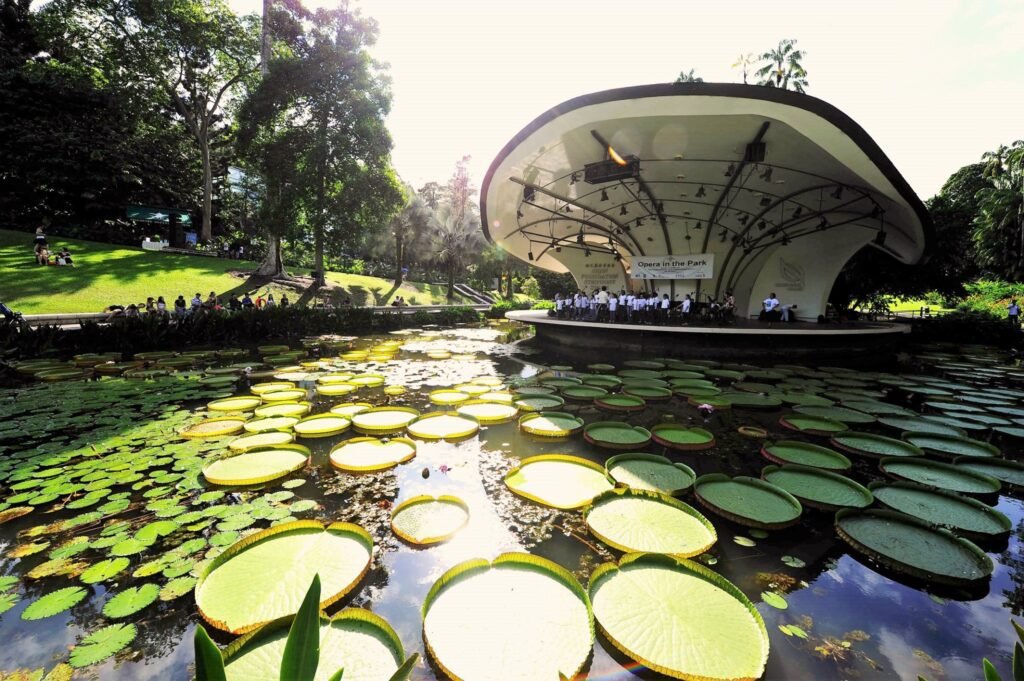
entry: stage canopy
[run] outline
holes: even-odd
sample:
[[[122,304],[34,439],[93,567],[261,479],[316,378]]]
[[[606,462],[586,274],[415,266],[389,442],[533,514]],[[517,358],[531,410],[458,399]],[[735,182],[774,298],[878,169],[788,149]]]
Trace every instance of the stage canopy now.
[[[636,86],[580,96],[548,110],[520,131],[493,160],[482,187],[481,212],[485,235],[515,256],[549,270],[572,273],[580,288],[653,289],[680,299],[688,293],[698,300],[723,299],[728,290],[735,295],[739,314],[758,314],[762,299],[774,291],[783,303],[798,304],[799,318],[812,319],[823,312],[834,280],[851,256],[868,244],[907,264],[920,261],[932,231],[926,209],[896,168],[866,132],[842,112],[817,98],[774,88],[735,84],[687,83]]]

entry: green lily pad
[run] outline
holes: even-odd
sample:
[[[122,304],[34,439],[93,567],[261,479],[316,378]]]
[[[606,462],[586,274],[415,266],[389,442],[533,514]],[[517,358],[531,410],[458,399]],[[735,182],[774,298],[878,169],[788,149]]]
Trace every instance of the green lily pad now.
[[[999,491],[1001,484],[998,479],[960,466],[918,458],[909,458],[900,457],[882,459],[879,466],[882,471],[890,476],[938,488],[965,494],[980,495],[994,494]]]
[[[639,426],[633,426],[627,423],[614,421],[599,421],[587,425],[584,429],[584,437],[590,444],[613,449],[631,449],[644,447],[649,443],[652,437],[651,432]]]
[[[519,419],[519,426],[522,431],[536,436],[560,438],[570,436],[579,432],[584,426],[584,421],[578,417],[568,413],[558,412],[549,412],[545,411],[526,414]]]
[[[963,436],[966,432],[957,427],[918,417],[896,416],[878,418],[879,423],[901,432],[912,431],[922,433],[956,436]]]
[[[960,436],[917,432],[903,432],[902,439],[918,447],[928,453],[951,459],[957,457],[997,457],[1001,454],[999,448],[987,443]]]
[[[876,417],[870,414],[845,407],[830,406],[798,405],[794,407],[794,411],[807,415],[831,419],[845,423],[862,424],[876,422]]]
[[[802,506],[796,498],[781,488],[761,480],[744,476],[730,477],[719,473],[703,475],[695,481],[694,490],[699,502],[714,513],[745,526],[766,529],[780,529],[796,523],[802,514]]]
[[[675,678],[698,679],[756,679],[763,674],[769,651],[769,639],[763,620],[749,599],[731,582],[693,561],[655,554],[628,554],[617,563],[604,563],[593,572],[589,588],[594,614],[602,631],[618,650],[650,669]]]
[[[395,506],[392,512],[391,523],[392,531],[402,539],[415,545],[430,545],[446,541],[452,537],[469,522],[469,506],[459,498],[447,494],[436,498],[428,495],[420,495],[406,500]]]
[[[763,602],[772,607],[780,610],[784,610],[788,608],[788,603],[782,595],[776,592],[769,591],[761,592],[761,597]]]
[[[68,663],[75,668],[80,668],[95,664],[111,657],[125,648],[134,640],[137,634],[137,630],[135,624],[113,624],[102,628],[90,634],[83,639],[72,649]]]
[[[623,395],[614,394],[600,397],[594,400],[594,404],[600,408],[610,411],[638,411],[644,409],[646,405],[646,401],[641,397],[630,395]]]
[[[794,464],[790,464],[781,467],[767,466],[762,471],[762,479],[785,490],[798,499],[803,505],[824,510],[833,511],[843,508],[866,508],[874,502],[870,490],[851,479],[833,472]]]
[[[788,429],[810,434],[827,436],[848,430],[848,426],[843,422],[828,418],[797,413],[790,413],[779,418],[779,424]]]
[[[839,433],[832,436],[830,443],[845,451],[874,458],[889,457],[919,457],[923,455],[923,451],[915,445],[896,439],[870,433],[850,431],[845,433]]]
[[[1007,488],[1014,491],[1024,490],[1024,463],[1001,459],[994,459],[970,457],[956,459],[954,462],[958,468],[985,475],[1000,481]]]
[[[565,399],[556,395],[533,395],[535,396],[520,397],[514,401],[514,405],[524,412],[536,412],[555,409],[565,404]]]
[[[988,538],[1008,534],[1012,528],[1011,520],[1000,512],[981,502],[952,492],[934,489],[907,482],[877,483],[870,485],[876,499],[887,507],[946,528],[957,534],[971,538]]]
[[[851,461],[840,453],[828,448],[800,441],[786,440],[782,440],[772,443],[766,443],[761,450],[761,454],[768,460],[781,465],[790,464],[796,464],[836,471],[848,471],[852,466]]]
[[[543,679],[574,678],[590,655],[593,643],[593,618],[586,593],[571,574],[553,562],[530,554],[502,554],[492,562],[474,559],[457,565],[441,576],[428,593],[423,603],[423,637],[428,651],[449,676],[469,681],[496,679]]]
[[[693,470],[684,464],[673,462],[664,456],[642,453],[628,453],[610,457],[605,464],[608,475],[617,483],[635,489],[657,492],[670,495],[677,495],[692,487],[696,476]]]
[[[701,428],[684,426],[680,424],[670,423],[661,423],[652,427],[650,432],[654,441],[664,446],[674,449],[688,451],[702,450],[711,448],[715,446],[715,436],[709,431]]]
[[[717,540],[717,534],[713,525],[701,514],[690,506],[663,494],[634,489],[615,489],[598,495],[584,511],[584,519],[591,533],[601,541],[621,551],[628,552],[639,551],[670,554],[680,557],[690,557],[706,552]]]
[[[103,606],[103,614],[112,619],[117,619],[129,616],[138,612],[156,601],[160,590],[158,585],[149,583],[134,587],[130,587],[118,593]]]
[[[835,527],[840,537],[854,548],[894,570],[936,583],[959,586],[978,582],[990,578],[994,565],[990,558],[974,544],[951,533],[908,515],[894,511],[875,509],[845,509],[836,514]]]
[[[503,482],[515,493],[538,503],[562,509],[574,509],[587,505],[596,495],[614,488],[602,467],[586,459],[569,455],[551,454],[526,458],[506,474]]]
[[[159,598],[162,601],[171,601],[183,596],[193,591],[197,582],[196,578],[192,577],[181,576],[170,580],[160,589]]]
[[[583,385],[565,388],[561,390],[561,394],[568,399],[588,401],[607,395],[609,390],[593,385]]]
[[[77,585],[56,590],[40,598],[32,603],[21,612],[21,619],[29,621],[43,619],[65,612],[81,602],[88,596],[88,590]]]
[[[109,580],[127,568],[130,563],[129,559],[125,557],[118,557],[101,561],[93,565],[87,569],[81,574],[80,579],[83,583],[91,584]]]
[[[266,449],[249,452],[216,460],[203,468],[203,477],[212,484],[223,485],[253,485],[285,477],[305,466],[309,457],[309,450],[276,447],[271,449]]]

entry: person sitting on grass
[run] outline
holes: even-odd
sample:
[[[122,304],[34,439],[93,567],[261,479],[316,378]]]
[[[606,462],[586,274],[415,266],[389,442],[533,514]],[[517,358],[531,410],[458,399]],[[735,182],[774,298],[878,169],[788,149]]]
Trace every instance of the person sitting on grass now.
[[[179,294],[178,298],[174,302],[175,312],[176,316],[180,318],[186,315],[187,304],[183,296],[184,295]]]
[[[281,308],[286,308],[290,306],[290,302],[288,298],[287,294],[283,294],[280,303]]]
[[[147,297],[145,308],[147,315],[153,314],[157,311],[156,302],[153,297]]]
[[[139,308],[136,304],[132,303],[125,309],[125,318],[136,319],[140,318]]]
[[[201,310],[203,303],[200,295],[197,291],[194,296],[191,300],[191,313],[196,314]]]
[[[35,256],[36,264],[45,266],[49,264],[49,252],[45,244],[41,245],[36,243],[35,250]]]
[[[166,317],[168,313],[167,310],[167,305],[163,296],[159,296],[156,303],[156,309],[157,313],[161,316]]]
[[[271,309],[276,307],[276,302],[272,293],[268,293],[267,300],[266,298],[265,304],[266,308]]]
[[[65,265],[68,266],[74,267],[74,263],[72,258],[70,252],[66,246],[59,252],[59,257],[63,259]]]
[[[20,317],[21,315],[13,310],[1,301],[0,302],[0,315],[2,315],[4,319],[8,321],[12,321]]]
[[[242,310],[242,303],[238,298],[237,294],[233,294],[229,299],[228,304],[228,309],[232,312],[236,312]]]
[[[246,292],[243,297],[241,302],[242,306],[245,310],[251,310],[255,307],[253,301],[248,292]]]

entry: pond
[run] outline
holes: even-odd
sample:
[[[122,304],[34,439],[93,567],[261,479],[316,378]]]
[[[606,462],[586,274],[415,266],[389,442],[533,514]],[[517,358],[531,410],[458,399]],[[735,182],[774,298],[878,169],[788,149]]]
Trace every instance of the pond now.
[[[453,607],[431,588],[453,565],[512,552],[533,554],[563,567],[586,589],[595,570],[645,541],[668,541],[684,520],[710,539],[677,562],[731,581],[759,613],[768,646],[764,679],[958,679],[979,677],[983,656],[1007,676],[1016,635],[1009,621],[1024,611],[1024,508],[1020,442],[1024,435],[1024,370],[988,348],[926,347],[878,371],[782,365],[740,365],[630,357],[554,357],[518,341],[523,327],[490,326],[408,330],[381,337],[308,339],[305,347],[238,350],[144,355],[145,364],[100,356],[79,358],[78,366],[108,361],[95,380],[33,381],[32,374],[66,379],[78,371],[71,362],[22,363],[23,382],[0,392],[0,658],[0,670],[24,677],[128,679],[191,679],[197,579],[224,565],[245,536],[300,520],[353,523],[366,531],[369,568],[327,613],[365,607],[391,624],[406,652],[422,654],[412,679],[443,679],[454,658],[471,657],[490,632],[488,604],[477,599],[461,605],[475,629],[453,639],[440,622],[427,628],[442,664],[425,650],[423,611]],[[623,629],[615,608],[595,599],[596,636],[583,642],[578,680],[667,679],[634,661],[646,635]],[[587,498],[613,485],[603,472],[608,458],[633,451],[665,456],[684,480],[674,499],[652,493],[604,493],[588,514],[568,498],[591,483]],[[184,438],[181,432],[211,419],[234,417],[285,442],[273,451],[298,459],[271,481],[245,486],[211,484],[208,479],[237,483],[266,461],[216,472],[209,464],[252,443],[240,424],[226,423],[229,436]],[[394,433],[372,427],[315,438],[337,422],[295,427],[284,413],[306,401],[292,413],[353,415],[380,406],[479,414],[485,423],[420,420]],[[421,495],[457,497],[447,509],[451,539],[422,546],[396,536],[390,522],[398,504]],[[356,438],[385,434],[411,441],[383,470],[353,472],[369,460],[387,462],[389,454],[338,445]],[[480,399],[532,408],[545,408],[563,415],[487,423],[509,409],[473,406]],[[994,480],[979,470],[1005,479],[1000,491],[974,489],[975,501],[935,487]],[[636,626],[654,640],[672,635],[640,607]],[[728,478],[763,475],[805,501],[747,480],[737,493]],[[618,480],[629,478],[629,462],[665,466],[661,460],[625,457],[610,467]],[[537,460],[558,472],[513,470],[530,456],[569,455]],[[413,535],[445,520],[423,515],[402,526]],[[219,399],[261,393],[241,414]],[[247,589],[263,577],[234,581],[228,589],[260,603]],[[925,517],[925,521],[855,507],[881,508],[885,505]],[[237,638],[203,622],[222,647]],[[644,507],[639,516],[610,506],[625,501]],[[579,428],[599,422],[625,422],[634,428]],[[525,497],[565,500],[561,510]],[[789,460],[816,467],[768,469]],[[953,524],[953,534],[935,529],[931,522]],[[399,409],[373,417],[404,419]],[[500,599],[485,586],[477,597]],[[208,621],[215,605],[202,603]]]

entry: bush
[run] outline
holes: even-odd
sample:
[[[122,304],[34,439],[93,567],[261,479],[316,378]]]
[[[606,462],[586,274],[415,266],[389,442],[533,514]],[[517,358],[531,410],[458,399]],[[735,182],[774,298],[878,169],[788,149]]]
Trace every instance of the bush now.
[[[922,342],[949,342],[961,344],[981,344],[1010,347],[1018,343],[1021,337],[1020,330],[1014,328],[1002,318],[998,318],[986,311],[981,312],[958,310],[948,314],[928,319],[914,319],[912,329],[914,340]]]
[[[489,310],[484,315],[489,319],[500,319],[504,318],[506,312],[514,310],[520,310],[531,309],[533,303],[528,301],[522,302],[503,300],[493,304]]]
[[[555,309],[555,305],[554,301],[548,300],[539,300],[534,303],[530,309],[539,310],[551,310]]]
[[[11,325],[0,327],[0,352],[12,351],[24,357],[46,354],[67,354],[116,351],[130,354],[151,350],[183,349],[190,346],[247,347],[269,340],[298,344],[305,337],[326,334],[360,335],[428,324],[450,325],[480,321],[480,314],[469,307],[455,307],[435,313],[420,311],[410,314],[387,311],[380,314],[365,308],[333,308],[323,309],[293,307],[264,310],[191,316],[178,320],[148,316],[133,320],[122,318],[111,324],[84,322],[79,330],[67,330],[54,326],[18,329]]]
[[[542,297],[539,282],[532,276],[523,280],[520,285],[520,291],[528,297],[534,300],[540,299]]]

